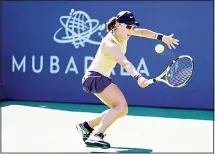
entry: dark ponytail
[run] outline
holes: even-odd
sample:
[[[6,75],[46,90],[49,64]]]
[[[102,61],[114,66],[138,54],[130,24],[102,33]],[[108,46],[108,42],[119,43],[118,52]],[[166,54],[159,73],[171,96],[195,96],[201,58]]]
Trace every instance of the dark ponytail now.
[[[109,32],[115,28],[116,22],[116,17],[111,17],[113,18],[110,18],[106,24],[107,33],[108,32]]]

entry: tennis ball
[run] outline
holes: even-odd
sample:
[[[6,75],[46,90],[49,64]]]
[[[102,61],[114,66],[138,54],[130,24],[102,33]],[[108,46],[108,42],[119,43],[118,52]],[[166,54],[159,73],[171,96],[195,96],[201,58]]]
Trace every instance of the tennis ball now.
[[[162,53],[164,50],[164,46],[161,44],[159,44],[155,46],[155,51],[158,53]]]

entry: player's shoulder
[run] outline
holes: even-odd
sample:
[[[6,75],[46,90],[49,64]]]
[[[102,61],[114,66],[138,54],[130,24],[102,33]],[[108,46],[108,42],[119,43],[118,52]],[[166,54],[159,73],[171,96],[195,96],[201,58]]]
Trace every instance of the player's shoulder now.
[[[109,34],[108,34],[104,37],[103,41],[104,47],[107,48],[111,49],[112,48],[120,48],[120,45],[112,38],[114,37]]]

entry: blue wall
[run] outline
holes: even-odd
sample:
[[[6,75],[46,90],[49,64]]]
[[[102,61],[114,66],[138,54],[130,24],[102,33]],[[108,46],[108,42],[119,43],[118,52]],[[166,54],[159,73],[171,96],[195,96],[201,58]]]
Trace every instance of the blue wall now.
[[[115,73],[112,77],[114,82],[121,88],[128,101],[129,105],[164,107],[195,108],[198,109],[213,109],[213,13],[213,2],[190,1],[190,2],[151,1],[133,2],[88,2],[3,2],[2,23],[3,70],[4,98],[13,99],[40,101],[82,102],[87,103],[101,103],[94,95],[83,93],[81,85],[81,79],[83,75],[87,60],[94,56],[102,37],[106,35],[104,24],[109,18],[117,14],[119,11],[128,9],[134,13],[137,20],[139,20],[141,27],[166,34],[174,33],[176,38],[180,39],[180,44],[176,50],[167,50],[162,54],[156,54],[154,47],[159,41],[136,37],[130,38],[128,46],[127,57],[137,68],[139,64],[143,75],[149,79],[158,75],[164,70],[171,60],[180,55],[187,54],[193,57],[195,64],[195,71],[192,79],[186,87],[178,89],[171,88],[165,85],[160,83],[152,85],[144,89],[139,88],[135,80],[129,76],[125,76],[125,71],[121,72],[121,68],[118,66],[114,69]],[[38,70],[36,74],[32,67],[33,65]],[[70,15],[70,11],[82,11],[80,12],[72,12],[72,18]],[[42,65],[40,65],[40,57],[41,59]],[[56,67],[56,58],[58,62]]]

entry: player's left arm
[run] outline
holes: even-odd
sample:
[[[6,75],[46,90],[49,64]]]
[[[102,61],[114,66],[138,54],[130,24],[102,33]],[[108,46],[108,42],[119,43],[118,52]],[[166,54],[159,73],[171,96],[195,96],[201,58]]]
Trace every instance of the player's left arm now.
[[[179,40],[174,38],[173,37],[174,34],[168,35],[166,35],[152,31],[153,30],[145,29],[137,28],[133,30],[132,35],[135,36],[143,37],[151,39],[157,39],[162,41],[167,44],[170,49],[173,47],[175,50],[175,45],[173,44],[179,45]]]

